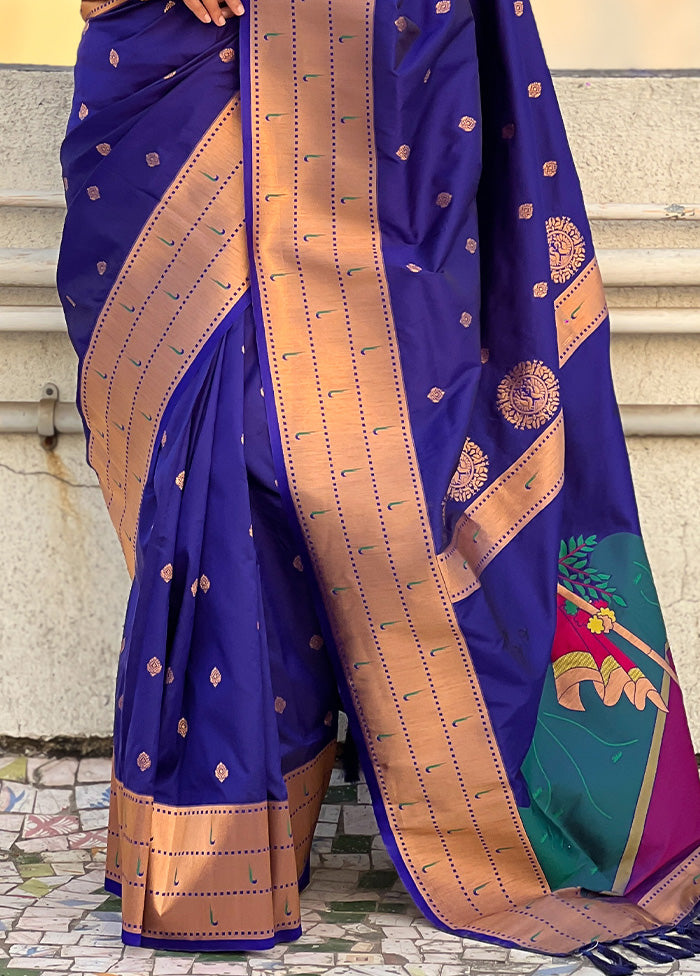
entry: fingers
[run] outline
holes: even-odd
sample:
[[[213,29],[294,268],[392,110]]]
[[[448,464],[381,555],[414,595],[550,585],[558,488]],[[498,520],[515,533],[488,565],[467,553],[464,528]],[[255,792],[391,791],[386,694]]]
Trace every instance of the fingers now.
[[[240,0],[184,0],[185,5],[204,23],[213,23],[222,27],[228,19],[235,15],[240,17],[244,12],[244,8]]]

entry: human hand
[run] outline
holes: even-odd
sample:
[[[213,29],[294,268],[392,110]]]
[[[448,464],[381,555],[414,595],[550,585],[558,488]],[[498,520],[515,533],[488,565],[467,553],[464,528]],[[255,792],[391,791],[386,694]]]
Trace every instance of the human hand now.
[[[245,12],[243,4],[238,0],[184,0],[185,5],[204,23],[214,22],[217,26],[223,26],[227,20],[234,16],[240,16]]]

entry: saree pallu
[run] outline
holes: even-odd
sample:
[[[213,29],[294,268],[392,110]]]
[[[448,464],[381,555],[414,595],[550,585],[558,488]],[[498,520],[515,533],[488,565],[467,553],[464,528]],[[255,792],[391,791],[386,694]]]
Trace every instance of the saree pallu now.
[[[125,942],[177,949],[259,949],[300,936],[300,892],[308,878],[311,840],[335,754],[338,707],[347,712],[384,841],[414,902],[436,926],[451,932],[556,955],[584,950],[599,965],[630,971],[615,942],[657,959],[693,953],[700,867],[700,788],[681,696],[638,523],[624,442],[610,377],[608,313],[577,179],[528,0],[253,0],[246,15],[217,30],[173,0],[109,0],[89,6],[75,74],[75,96],[62,156],[68,208],[57,280],[79,366],[79,398],[89,453],[133,579],[119,658],[106,886],[122,897]],[[671,933],[677,942],[654,947],[643,935]]]

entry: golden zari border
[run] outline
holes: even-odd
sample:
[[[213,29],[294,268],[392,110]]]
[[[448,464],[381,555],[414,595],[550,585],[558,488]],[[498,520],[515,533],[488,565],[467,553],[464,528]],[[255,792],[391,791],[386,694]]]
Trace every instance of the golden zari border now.
[[[463,599],[479,587],[479,576],[496,555],[541,511],[558,495],[564,480],[565,437],[563,417],[560,412],[555,419],[512,466],[493,482],[474,503],[467,508],[456,524],[450,543],[437,558],[453,603]]]
[[[378,227],[372,93],[373,0],[349,3],[323,0],[257,0],[251,6],[253,242],[265,334],[285,463],[292,495],[334,631],[345,674],[396,845],[416,887],[434,915],[451,928],[469,928],[479,918],[543,895],[549,890],[521,822],[469,654],[435,556],[410,423]]]
[[[300,926],[299,880],[310,854],[312,836],[334,764],[336,745],[333,741],[316,758],[284,777],[289,799],[251,804],[225,804],[179,807],[155,802],[153,798],[132,793],[113,777],[108,834],[106,877],[122,886],[123,931],[156,939],[268,940],[277,932],[296,929]]]
[[[100,15],[116,8],[128,1],[126,0],[82,0],[80,8],[80,13],[82,17],[86,22]]]
[[[178,174],[135,243],[111,291],[94,330],[81,373],[81,400],[89,431],[89,460],[96,472],[130,572],[133,577],[139,511],[161,419],[173,391],[212,333],[249,286],[249,269],[244,221],[243,178],[240,102],[236,96],[213,123]]]
[[[595,257],[554,302],[556,320],[560,367],[564,365],[576,350],[603,322],[608,314],[608,310],[600,270]]]

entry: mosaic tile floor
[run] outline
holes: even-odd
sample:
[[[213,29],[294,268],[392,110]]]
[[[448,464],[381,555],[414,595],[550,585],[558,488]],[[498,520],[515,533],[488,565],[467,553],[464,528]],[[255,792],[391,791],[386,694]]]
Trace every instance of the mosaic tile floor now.
[[[327,974],[333,976],[487,976],[494,974],[552,976],[600,976],[581,960],[557,960],[452,937],[433,928],[416,912],[380,841],[366,785],[343,785],[341,770],[335,770],[313,844],[311,883],[302,897],[304,936],[297,942],[258,953],[173,953],[123,946],[120,937],[120,901],[103,890],[110,761],[103,759],[73,759],[0,755],[0,976],[38,976],[42,973],[131,974],[135,976],[263,976],[267,974]],[[640,964],[640,976],[680,972],[700,974],[700,959],[662,965]]]

